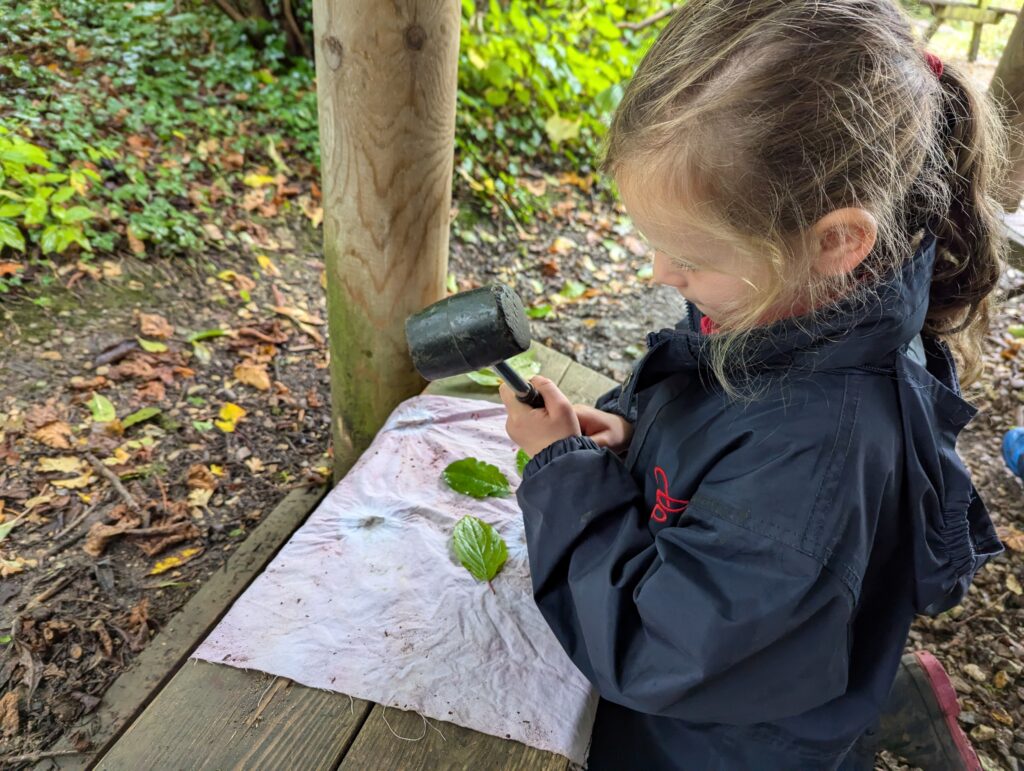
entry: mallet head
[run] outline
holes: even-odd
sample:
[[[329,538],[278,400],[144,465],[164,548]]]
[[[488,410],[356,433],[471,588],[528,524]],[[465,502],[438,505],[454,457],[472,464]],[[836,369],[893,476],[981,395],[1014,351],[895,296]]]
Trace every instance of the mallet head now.
[[[457,294],[437,302],[408,318],[406,322],[406,337],[413,363],[419,373],[428,380],[436,380],[492,366],[529,349],[531,340],[528,324],[521,300],[513,290],[504,285],[495,284]]]

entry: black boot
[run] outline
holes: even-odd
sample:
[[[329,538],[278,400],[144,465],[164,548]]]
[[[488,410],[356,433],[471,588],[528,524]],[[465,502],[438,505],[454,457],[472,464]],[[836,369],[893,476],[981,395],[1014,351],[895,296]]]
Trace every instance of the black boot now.
[[[880,719],[878,730],[863,738],[878,750],[888,750],[903,757],[908,762],[927,771],[982,771],[982,766],[967,737],[956,720],[960,710],[955,691],[943,667],[933,655],[925,650],[904,655],[893,686]]]

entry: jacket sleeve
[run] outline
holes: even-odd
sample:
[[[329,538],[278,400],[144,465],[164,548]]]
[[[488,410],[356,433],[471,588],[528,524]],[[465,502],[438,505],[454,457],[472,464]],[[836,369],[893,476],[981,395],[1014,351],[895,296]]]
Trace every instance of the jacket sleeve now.
[[[641,712],[695,721],[745,724],[792,717],[844,693],[848,669],[848,626],[854,602],[845,586],[810,556],[742,525],[744,514],[717,501],[713,483],[698,490],[679,525],[651,533],[641,491],[618,457],[584,437],[569,437],[544,448],[527,466],[517,496],[523,512],[536,604],[568,654],[604,698]],[[733,479],[744,489],[757,491],[758,479]]]

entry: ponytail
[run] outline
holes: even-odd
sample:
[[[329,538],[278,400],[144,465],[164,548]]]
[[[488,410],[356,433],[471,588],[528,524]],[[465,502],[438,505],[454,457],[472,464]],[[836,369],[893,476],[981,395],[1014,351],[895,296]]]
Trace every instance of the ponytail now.
[[[940,132],[944,158],[941,167],[949,193],[948,209],[933,226],[937,238],[936,259],[924,331],[945,339],[962,362],[962,381],[966,384],[977,378],[981,369],[981,341],[988,328],[992,298],[1001,274],[1006,246],[1000,207],[996,200],[997,186],[1001,181],[1005,156],[1003,131],[994,110],[956,68],[947,65],[940,76],[942,125]]]

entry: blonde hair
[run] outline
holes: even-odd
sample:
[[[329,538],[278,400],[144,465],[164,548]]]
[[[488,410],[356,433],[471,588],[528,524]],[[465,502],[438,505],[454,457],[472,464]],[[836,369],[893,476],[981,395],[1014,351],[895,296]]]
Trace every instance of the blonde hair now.
[[[766,260],[771,278],[752,303],[717,321],[723,330],[711,340],[711,367],[727,389],[731,373],[742,370],[743,350],[766,312],[810,293],[811,306],[821,311],[895,273],[914,252],[926,223],[937,235],[937,253],[925,331],[945,339],[963,363],[965,383],[978,375],[980,339],[988,327],[990,296],[998,281],[1005,247],[994,188],[1002,169],[1004,137],[994,110],[955,67],[947,65],[940,78],[932,71],[902,9],[892,0],[691,0],[674,16],[639,65],[613,118],[602,166],[612,176],[638,169],[666,185],[662,191],[701,201],[701,225]],[[851,275],[817,276],[792,242],[827,213],[843,207],[866,208],[878,222],[878,239],[869,257]]]

